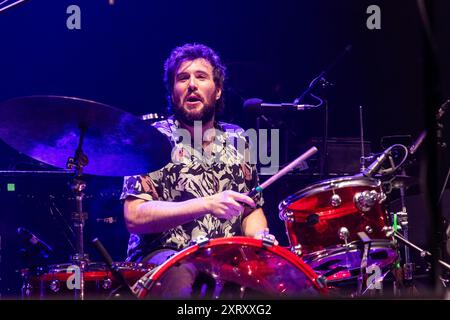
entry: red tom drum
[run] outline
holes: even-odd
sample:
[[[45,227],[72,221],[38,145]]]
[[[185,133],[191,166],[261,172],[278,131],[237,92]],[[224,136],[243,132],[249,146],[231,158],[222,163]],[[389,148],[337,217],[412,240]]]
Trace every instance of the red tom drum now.
[[[326,180],[310,186],[288,197],[279,204],[279,217],[284,220],[291,247],[296,249],[301,254],[306,254],[360,240],[357,232],[364,232],[372,239],[379,239],[386,240],[387,214],[382,205],[385,198],[380,181],[362,176],[350,176]]]

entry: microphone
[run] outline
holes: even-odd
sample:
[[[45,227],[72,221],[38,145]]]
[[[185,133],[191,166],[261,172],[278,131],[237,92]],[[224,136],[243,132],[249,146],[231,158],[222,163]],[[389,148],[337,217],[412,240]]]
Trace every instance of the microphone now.
[[[308,104],[281,103],[266,103],[262,100],[257,98],[253,98],[251,99],[247,99],[244,103],[244,110],[249,112],[253,112],[260,113],[266,111],[303,111],[317,108],[316,106]]]
[[[363,175],[370,178],[374,175],[373,174],[377,172],[380,168],[383,163],[387,158],[390,153],[391,149],[390,147],[389,149],[385,150],[373,163],[362,172]]]
[[[39,250],[41,255],[45,258],[48,258],[48,256],[53,250],[50,246],[43,241],[41,240],[31,232],[23,227],[19,227],[17,230],[17,234],[26,242],[33,246]]]

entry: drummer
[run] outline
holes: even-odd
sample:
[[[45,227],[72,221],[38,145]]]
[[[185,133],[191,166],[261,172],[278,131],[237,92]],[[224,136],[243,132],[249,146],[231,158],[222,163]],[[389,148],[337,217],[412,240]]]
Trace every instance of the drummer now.
[[[218,117],[224,106],[223,95],[225,68],[217,54],[210,48],[201,44],[186,44],[173,50],[164,65],[165,72],[164,79],[168,94],[169,107],[173,115],[166,120],[157,122],[153,125],[168,138],[173,146],[172,161],[158,171],[136,176],[125,177],[121,198],[124,202],[124,217],[130,236],[128,247],[128,261],[143,261],[158,264],[162,263],[177,252],[191,245],[193,240],[201,236],[212,238],[242,236],[260,238],[268,234],[267,221],[262,208],[263,200],[260,193],[253,199],[244,194],[259,184],[256,167],[247,160],[236,145],[245,145],[248,152],[248,144],[243,134],[244,130],[238,126],[218,121]],[[195,271],[186,268],[176,271],[176,287],[169,290],[168,297],[173,294],[179,297],[190,296],[192,284],[195,278]]]

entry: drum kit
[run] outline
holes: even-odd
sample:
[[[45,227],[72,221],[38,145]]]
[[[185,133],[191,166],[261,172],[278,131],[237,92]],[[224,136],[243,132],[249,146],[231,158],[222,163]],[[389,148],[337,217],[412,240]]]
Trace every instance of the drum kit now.
[[[279,205],[279,217],[284,222],[289,243],[288,248],[278,245],[269,235],[259,239],[240,237],[211,239],[197,238],[190,246],[169,258],[166,262],[158,266],[142,263],[114,262],[97,239],[94,244],[105,262],[101,263],[91,261],[85,252],[83,231],[88,215],[83,209],[83,190],[87,187],[82,174],[113,176],[124,176],[157,170],[170,161],[171,145],[162,134],[143,120],[118,109],[92,101],[69,97],[51,96],[33,96],[13,99],[0,104],[0,138],[20,152],[55,167],[73,170],[74,175],[72,187],[76,208],[72,216],[77,238],[76,251],[67,263],[46,266],[33,270],[24,269],[22,273],[23,280],[22,297],[44,299],[102,299],[123,298],[158,299],[162,297],[171,270],[181,265],[194,266],[198,273],[193,292],[194,297],[222,298],[299,297],[363,297],[374,294],[381,295],[387,278],[392,278],[393,287],[412,277],[411,263],[408,253],[409,247],[419,251],[424,257],[430,254],[408,241],[406,207],[398,214],[388,214],[386,207],[386,186],[403,191],[416,181],[398,173],[412,148],[394,144],[377,157],[374,162],[359,174],[324,180],[311,185],[282,200]],[[318,150],[313,147],[267,181],[250,192],[250,196],[260,192]],[[400,243],[405,247],[407,257],[402,257]],[[400,279],[395,270],[400,270],[404,279]],[[439,260],[442,266],[450,269],[448,264]]]

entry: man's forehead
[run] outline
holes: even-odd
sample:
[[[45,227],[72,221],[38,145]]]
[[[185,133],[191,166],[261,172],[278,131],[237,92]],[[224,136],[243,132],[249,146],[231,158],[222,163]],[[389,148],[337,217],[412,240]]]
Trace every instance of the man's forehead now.
[[[176,74],[183,73],[181,72],[186,72],[187,70],[194,71],[203,71],[212,72],[213,68],[210,62],[203,58],[198,58],[196,59],[183,61],[178,68]]]

